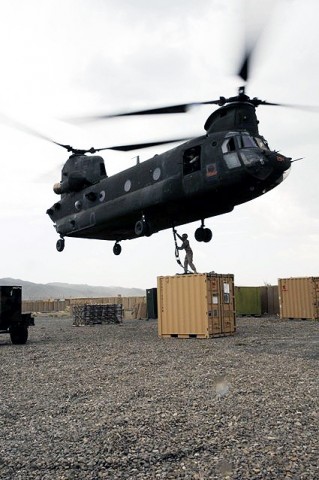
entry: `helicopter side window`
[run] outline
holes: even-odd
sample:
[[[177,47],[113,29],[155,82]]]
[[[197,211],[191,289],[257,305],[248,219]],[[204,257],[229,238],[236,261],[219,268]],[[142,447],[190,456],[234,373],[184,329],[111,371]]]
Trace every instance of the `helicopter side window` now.
[[[200,170],[201,166],[200,161],[200,146],[196,146],[189,149],[184,152],[183,159],[183,175],[187,175],[196,171]]]
[[[223,144],[222,145],[222,151],[224,155],[224,159],[227,166],[230,169],[236,168],[241,166],[241,164],[237,154],[236,149],[235,141],[234,137],[230,137],[230,138],[224,140]]]
[[[225,140],[222,145],[222,151],[224,154],[227,153],[236,151],[235,142],[234,137],[230,137],[230,138]]]

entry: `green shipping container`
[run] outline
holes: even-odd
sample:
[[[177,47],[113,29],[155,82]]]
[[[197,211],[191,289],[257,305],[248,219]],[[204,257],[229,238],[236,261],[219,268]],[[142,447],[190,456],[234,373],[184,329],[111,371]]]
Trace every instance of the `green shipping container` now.
[[[250,315],[259,316],[262,314],[261,301],[261,296],[260,287],[235,287],[235,301],[236,315]]]

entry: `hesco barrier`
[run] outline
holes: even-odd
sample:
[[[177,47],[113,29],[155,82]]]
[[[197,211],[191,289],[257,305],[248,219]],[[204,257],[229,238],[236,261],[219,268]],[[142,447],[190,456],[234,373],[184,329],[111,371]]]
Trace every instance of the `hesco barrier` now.
[[[38,300],[32,301],[26,300],[22,301],[22,312],[25,313],[34,312],[43,313],[47,313],[63,311],[67,310],[68,307],[70,307],[70,302],[69,298],[64,300]]]
[[[261,292],[259,287],[239,287],[235,286],[235,298],[236,312],[237,316],[244,315],[261,316],[262,312],[261,297]]]
[[[114,297],[90,298],[76,298],[60,300],[41,300],[31,301],[27,300],[22,302],[22,313],[53,313],[69,311],[71,315],[72,305],[85,304],[116,304],[121,303],[123,306],[125,319],[132,318],[152,318],[146,310],[147,305],[146,296],[130,297],[125,297],[118,296]],[[279,304],[278,285],[272,286],[268,285],[266,286],[256,287],[260,295],[261,307],[261,314],[276,315],[280,314]],[[242,311],[237,313],[241,315],[250,315],[255,312],[249,311],[251,306],[245,303],[242,306]],[[235,295],[237,288],[247,288],[245,287],[235,287]]]
[[[140,316],[146,309],[146,297],[142,296],[136,297],[123,297],[119,295],[115,297],[87,298],[76,298],[60,300],[50,300],[22,301],[22,312],[45,313],[53,313],[69,311],[71,316],[73,307],[76,305],[111,304],[120,304],[123,306],[124,314],[124,318],[141,318]]]
[[[244,316],[255,315],[255,316],[266,315],[279,315],[280,310],[279,303],[278,286],[265,285],[267,286],[253,287],[242,286],[244,287],[235,286],[235,292],[236,314]]]

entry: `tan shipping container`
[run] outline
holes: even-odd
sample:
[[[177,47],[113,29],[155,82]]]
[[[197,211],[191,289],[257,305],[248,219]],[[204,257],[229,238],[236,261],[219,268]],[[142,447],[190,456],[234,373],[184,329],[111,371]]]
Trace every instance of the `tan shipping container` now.
[[[303,277],[299,278],[278,279],[279,296],[280,312],[280,318],[319,319],[319,277]]]
[[[206,273],[202,274],[191,274],[171,276],[162,276],[157,278],[158,324],[158,336],[164,336],[184,338],[189,338],[193,337],[204,338],[234,334],[236,327],[234,296],[234,276],[230,274],[215,274]]]

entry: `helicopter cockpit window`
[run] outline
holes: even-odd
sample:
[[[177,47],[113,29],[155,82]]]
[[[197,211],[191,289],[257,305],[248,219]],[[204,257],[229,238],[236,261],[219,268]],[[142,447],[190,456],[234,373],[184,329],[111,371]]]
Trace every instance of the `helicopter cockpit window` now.
[[[200,161],[200,146],[196,146],[189,149],[184,152],[183,159],[183,175],[187,175],[196,171],[200,170],[201,166]]]
[[[269,147],[266,141],[263,139],[259,137],[255,137],[255,140],[259,148],[263,149],[264,150],[269,150]]]
[[[260,137],[253,137],[249,135],[244,135],[244,134],[238,137],[239,145],[240,148],[255,148],[257,147],[264,150],[266,149],[268,150],[269,148],[265,140]]]
[[[238,137],[238,142],[240,149],[240,155],[243,162],[246,166],[252,166],[258,162],[263,163],[264,161],[260,153],[260,149],[264,150],[267,148],[266,143],[262,139],[257,137],[253,137],[247,134],[243,134]]]
[[[227,166],[230,169],[236,168],[241,166],[241,164],[236,150],[235,139],[234,137],[230,137],[225,139],[222,145],[222,151],[224,155],[224,159]]]
[[[243,135],[241,136],[240,137],[240,147],[243,148],[256,148],[257,145],[255,139],[252,137],[248,135]]]

